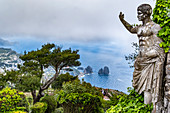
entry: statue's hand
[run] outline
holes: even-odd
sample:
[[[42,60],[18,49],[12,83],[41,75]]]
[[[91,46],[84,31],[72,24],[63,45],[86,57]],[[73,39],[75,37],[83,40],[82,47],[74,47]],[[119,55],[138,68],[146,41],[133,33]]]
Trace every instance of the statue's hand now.
[[[124,18],[124,14],[121,12],[120,11],[119,18],[121,20],[125,19]]]

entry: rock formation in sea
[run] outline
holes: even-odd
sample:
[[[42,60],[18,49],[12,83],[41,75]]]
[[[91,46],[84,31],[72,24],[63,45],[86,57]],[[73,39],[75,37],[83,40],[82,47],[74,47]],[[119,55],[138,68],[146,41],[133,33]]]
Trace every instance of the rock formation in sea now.
[[[79,67],[76,69],[80,70],[84,70],[84,68],[83,67]]]
[[[98,74],[101,75],[109,75],[109,69],[106,65],[103,70],[103,68],[101,68],[98,72]]]
[[[98,72],[99,75],[102,75],[104,72],[105,71],[101,68]]]
[[[88,66],[87,65],[87,69],[86,67],[84,71],[85,74],[89,74],[93,73],[92,67]]]

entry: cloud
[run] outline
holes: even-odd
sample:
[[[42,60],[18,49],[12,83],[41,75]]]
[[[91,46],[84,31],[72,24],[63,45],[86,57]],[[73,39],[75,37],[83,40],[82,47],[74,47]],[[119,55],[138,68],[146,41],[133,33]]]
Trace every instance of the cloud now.
[[[114,0],[0,0],[0,35],[4,35],[12,36],[10,35],[22,36],[33,36],[42,39],[48,38],[48,40],[64,40],[89,42],[90,41],[94,42],[97,41],[104,41],[102,40],[112,41],[119,37],[119,38],[123,38],[131,35],[129,34],[121,24],[118,18],[119,11],[123,11],[125,14],[125,18],[133,24],[137,22],[136,15],[136,10],[137,6],[144,2],[144,0],[118,0],[120,1]],[[149,3],[153,6],[155,1],[151,0],[146,0],[145,2]]]
[[[5,40],[1,38],[0,39],[0,46],[11,46],[15,44],[15,42],[11,42],[7,40]]]

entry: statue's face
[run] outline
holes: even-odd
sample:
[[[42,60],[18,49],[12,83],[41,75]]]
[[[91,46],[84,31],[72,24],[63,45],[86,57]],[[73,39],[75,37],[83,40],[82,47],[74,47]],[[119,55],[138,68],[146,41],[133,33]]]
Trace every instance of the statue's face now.
[[[138,13],[137,17],[139,21],[143,21],[145,18],[145,14],[144,14],[139,10],[136,12]]]

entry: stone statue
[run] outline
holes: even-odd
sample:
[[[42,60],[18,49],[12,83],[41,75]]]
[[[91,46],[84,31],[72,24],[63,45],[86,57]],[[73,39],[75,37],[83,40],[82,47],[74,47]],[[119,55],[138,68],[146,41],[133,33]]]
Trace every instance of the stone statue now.
[[[121,11],[119,16],[120,20],[125,27],[128,31],[134,34],[137,34],[139,41],[139,53],[135,61],[134,67],[135,67],[133,74],[133,87],[140,95],[143,91],[144,95],[144,102],[145,104],[149,104],[153,103],[154,108],[153,111],[155,113],[161,113],[162,105],[163,100],[162,95],[163,91],[162,93],[163,70],[165,58],[165,54],[163,48],[160,48],[159,44],[162,42],[162,39],[158,37],[157,36],[158,31],[161,29],[159,25],[153,22],[150,18],[150,17],[152,13],[152,9],[150,5],[148,4],[141,4],[137,9],[138,16],[137,16],[139,21],[142,21],[142,25],[137,26],[133,26],[124,20],[124,13],[123,15]]]

